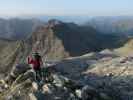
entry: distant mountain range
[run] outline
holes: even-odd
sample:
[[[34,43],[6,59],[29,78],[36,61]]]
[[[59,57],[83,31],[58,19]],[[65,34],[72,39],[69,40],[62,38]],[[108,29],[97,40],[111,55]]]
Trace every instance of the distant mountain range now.
[[[21,19],[16,18],[12,19],[0,19],[0,36],[1,38],[14,39],[23,39],[27,37],[27,35],[29,35],[38,27],[44,24],[44,22],[39,21],[41,20],[31,19]]]
[[[22,17],[18,18],[4,19],[1,18],[0,21],[0,37],[10,39],[24,39],[31,35],[31,33],[35,31],[37,27],[43,26],[48,20],[52,19],[56,19],[66,23],[70,23],[72,22],[77,24],[76,24],[81,26],[82,27],[91,27],[95,29],[98,33],[106,34],[127,35],[132,35],[133,33],[133,17],[124,16],[110,17],[97,17],[79,16],[37,16],[33,17]]]
[[[133,33],[133,17],[126,16],[124,17],[125,16],[121,17],[123,16],[120,16],[116,17],[97,17],[93,18],[87,22],[89,23],[85,24],[88,25],[92,26],[100,32],[102,33],[109,34],[109,33],[112,34],[119,34],[132,35]]]

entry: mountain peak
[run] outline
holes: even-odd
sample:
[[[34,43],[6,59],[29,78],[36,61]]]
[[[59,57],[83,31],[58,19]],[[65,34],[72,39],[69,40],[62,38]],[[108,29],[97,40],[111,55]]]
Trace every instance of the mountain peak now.
[[[52,19],[48,21],[48,26],[52,27],[63,24],[64,23],[56,19]]]

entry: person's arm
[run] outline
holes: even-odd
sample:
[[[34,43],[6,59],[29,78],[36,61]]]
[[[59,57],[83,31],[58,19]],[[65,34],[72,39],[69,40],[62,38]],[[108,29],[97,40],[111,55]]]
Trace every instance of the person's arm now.
[[[41,57],[40,59],[40,63],[41,67],[43,66],[43,62]]]
[[[28,60],[28,64],[32,64],[33,61],[29,55]]]

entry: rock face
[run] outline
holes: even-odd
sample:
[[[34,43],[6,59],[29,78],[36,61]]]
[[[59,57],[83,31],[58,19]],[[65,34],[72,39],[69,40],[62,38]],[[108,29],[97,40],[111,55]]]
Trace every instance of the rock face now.
[[[71,56],[80,56],[92,51],[98,51],[102,50],[106,48],[115,48],[123,45],[123,43],[125,43],[127,38],[126,37],[122,38],[118,36],[111,35],[107,35],[101,34],[91,27],[86,27],[77,25],[73,23],[64,23],[57,20],[50,20],[47,24],[43,26],[38,28],[35,32],[33,32],[31,37],[29,39],[32,45],[32,48],[36,47],[42,54],[43,55],[45,55],[49,58],[54,59],[54,58],[59,59],[65,58]],[[120,41],[121,40],[123,41]]]
[[[101,56],[97,58],[95,57],[97,54],[94,54],[86,56],[77,57],[60,61],[56,64],[42,69],[43,75],[43,79],[40,81],[36,81],[34,77],[34,72],[33,72],[27,67],[23,67],[25,68],[24,72],[20,67],[20,70],[17,70],[18,67],[14,67],[12,71],[11,72],[19,73],[19,75],[15,74],[16,76],[13,81],[11,81],[10,85],[3,81],[1,81],[0,85],[2,93],[1,91],[0,95],[1,99],[6,98],[12,99],[15,100],[33,100],[44,100],[42,99],[51,100],[103,100],[133,100],[128,98],[133,97],[131,96],[132,88],[130,91],[129,89],[132,85],[132,78],[125,78],[130,76],[126,76],[126,71],[128,71],[128,75],[133,73],[130,73],[131,69],[130,64],[132,64],[132,57],[129,57],[127,61],[123,63],[121,63],[121,57],[114,56],[110,56],[111,52],[109,53],[104,51],[100,53],[98,53],[98,55],[102,55]],[[107,59],[106,61],[102,60],[104,57],[104,59],[108,58],[109,55],[111,59]],[[129,70],[127,68],[125,71],[125,64],[128,66]],[[8,85],[7,88],[3,86]],[[106,56],[104,56],[105,54],[106,53]]]
[[[29,47],[29,45],[23,41],[17,41],[4,39],[0,39],[0,49],[1,47],[0,52],[1,52],[0,55],[0,69],[1,67],[0,73],[2,74],[6,74],[7,76],[8,72],[9,74],[13,66],[17,65],[15,64],[19,64],[23,63],[22,64],[26,62],[26,58],[29,53],[31,50]]]
[[[92,53],[77,57],[69,58],[62,60],[57,63],[50,66],[42,69],[43,77],[44,78],[40,81],[36,81],[34,77],[34,72],[30,70],[26,64],[20,66],[19,70],[18,71],[18,67],[14,67],[11,72],[15,73],[16,76],[12,78],[11,76],[7,79],[11,82],[7,83],[3,80],[0,81],[0,99],[6,98],[10,98],[14,100],[22,100],[29,100],[34,98],[36,100],[44,100],[42,99],[51,100],[104,100],[132,100],[132,95],[133,89],[132,84],[133,80],[132,76],[133,67],[132,69],[133,63],[133,57],[131,56],[125,57],[119,56],[114,53],[114,51],[104,50],[104,51],[97,53]],[[23,66],[24,69],[20,69]]]
[[[25,73],[26,74],[28,74],[24,72],[28,72],[26,71],[30,69],[30,68],[28,64],[18,64],[14,66],[11,71],[9,75],[8,73],[8,76],[6,78],[6,82],[9,83],[13,83],[11,82],[15,81],[15,79],[19,77],[21,75]],[[25,74],[25,76],[26,76],[26,75]]]

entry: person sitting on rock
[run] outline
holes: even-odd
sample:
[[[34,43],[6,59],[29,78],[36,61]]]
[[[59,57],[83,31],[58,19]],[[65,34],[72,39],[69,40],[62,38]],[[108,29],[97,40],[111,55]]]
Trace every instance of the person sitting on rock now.
[[[42,78],[41,68],[42,64],[43,64],[42,59],[39,53],[37,52],[36,52],[31,55],[33,56],[29,56],[28,59],[28,64],[31,64],[33,69],[35,71],[36,77],[35,75],[36,80],[40,80],[38,79]],[[40,77],[39,78],[39,76],[40,76]]]

